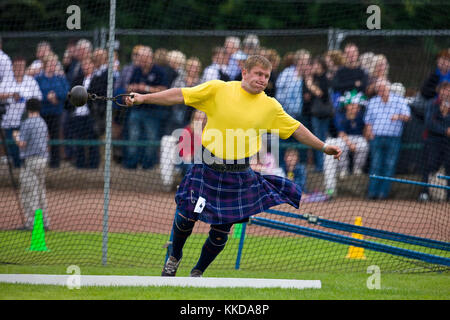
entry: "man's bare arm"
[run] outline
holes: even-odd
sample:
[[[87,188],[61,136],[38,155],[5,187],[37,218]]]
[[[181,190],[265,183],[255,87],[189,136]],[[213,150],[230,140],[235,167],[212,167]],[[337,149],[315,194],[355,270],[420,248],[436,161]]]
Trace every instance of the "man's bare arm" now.
[[[331,145],[327,145],[318,138],[309,130],[302,124],[300,122],[300,126],[297,129],[292,135],[295,139],[301,143],[313,148],[313,149],[322,151],[328,155],[333,155],[336,160],[340,158],[342,151],[339,147]]]
[[[184,98],[182,94],[181,88],[173,88],[155,93],[145,94],[141,94],[133,92],[129,93],[134,97],[126,97],[125,101],[128,107],[129,106],[144,104],[152,104],[169,106],[174,105],[180,104],[184,104]]]

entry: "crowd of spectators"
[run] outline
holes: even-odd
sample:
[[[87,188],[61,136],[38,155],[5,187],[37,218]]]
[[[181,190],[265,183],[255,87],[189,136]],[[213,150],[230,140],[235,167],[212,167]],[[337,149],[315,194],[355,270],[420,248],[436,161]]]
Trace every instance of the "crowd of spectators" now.
[[[306,190],[306,165],[311,164],[316,172],[324,175],[324,190],[331,198],[337,195],[337,180],[350,175],[370,174],[390,177],[395,175],[403,130],[412,115],[420,114],[424,123],[423,181],[428,181],[429,174],[444,166],[449,176],[449,159],[450,49],[442,50],[438,55],[436,68],[424,82],[413,104],[405,96],[405,87],[400,83],[392,83],[389,74],[389,61],[385,55],[372,52],[360,53],[357,44],[349,43],[341,50],[331,50],[314,56],[304,48],[281,56],[275,49],[262,47],[257,35],[249,35],[242,40],[238,37],[227,37],[222,46],[212,48],[210,61],[204,66],[198,56],[189,57],[177,50],[157,49],[141,44],[132,49],[130,62],[121,67],[117,53],[114,58],[114,95],[131,92],[152,93],[175,87],[192,87],[209,80],[240,81],[244,61],[250,55],[259,54],[268,58],[273,67],[266,94],[277,99],[288,113],[303,124],[322,140],[340,145],[343,150],[343,162],[331,162],[320,152],[299,148],[283,148],[280,153],[280,172],[295,180]],[[90,93],[105,96],[107,91],[108,55],[106,49],[94,48],[89,40],[82,39],[68,43],[62,59],[54,52],[49,42],[40,42],[36,48],[36,59],[27,66],[24,57],[10,57],[0,49],[0,102],[6,105],[6,111],[1,124],[9,140],[24,117],[25,102],[32,97],[42,102],[40,114],[47,124],[50,139],[49,166],[56,169],[61,165],[61,157],[81,169],[94,169],[100,167],[101,155],[99,144],[89,142],[101,139],[105,133],[106,100],[89,100],[85,106],[74,108],[67,99],[67,93],[74,85],[83,85]],[[153,105],[146,105],[125,109],[114,105],[113,113],[112,136],[114,140],[124,140],[128,142],[125,146],[113,146],[113,159],[127,169],[151,169],[160,163],[158,148],[162,137],[180,128],[190,128],[194,110],[183,105],[168,107]],[[371,199],[386,199],[390,192],[390,183],[386,181],[370,180],[366,196]],[[16,167],[22,166],[15,144],[9,144],[8,151]],[[331,107],[331,112],[320,117],[317,110],[321,106]],[[426,187],[421,195],[422,200],[430,199]],[[60,144],[59,140],[76,140],[75,144]]]

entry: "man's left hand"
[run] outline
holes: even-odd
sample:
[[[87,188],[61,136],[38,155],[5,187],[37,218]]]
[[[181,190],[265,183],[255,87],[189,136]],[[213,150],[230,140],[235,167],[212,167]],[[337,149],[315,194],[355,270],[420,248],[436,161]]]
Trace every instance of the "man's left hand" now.
[[[342,150],[337,146],[332,145],[328,145],[324,150],[324,153],[328,155],[333,155],[335,159],[340,160],[340,157],[342,153]]]

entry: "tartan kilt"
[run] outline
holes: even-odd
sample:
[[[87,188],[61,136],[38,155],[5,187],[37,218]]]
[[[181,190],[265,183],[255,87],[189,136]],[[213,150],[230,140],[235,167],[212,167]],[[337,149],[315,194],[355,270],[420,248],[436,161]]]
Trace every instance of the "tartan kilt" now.
[[[300,186],[286,178],[273,175],[262,175],[249,168],[244,171],[234,172],[221,172],[213,170],[205,164],[195,164],[187,173],[180,184],[176,193],[175,198],[178,210],[188,218],[202,221],[209,224],[220,224],[235,223],[280,204],[287,203],[298,209],[302,193]]]

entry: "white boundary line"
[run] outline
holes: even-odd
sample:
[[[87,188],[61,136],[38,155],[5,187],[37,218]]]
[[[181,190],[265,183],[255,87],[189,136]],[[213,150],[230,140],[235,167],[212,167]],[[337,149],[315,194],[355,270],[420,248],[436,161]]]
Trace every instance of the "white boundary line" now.
[[[136,276],[115,276],[93,275],[80,275],[78,283],[81,286],[168,286],[191,287],[204,287],[211,288],[226,287],[233,288],[238,287],[261,288],[284,288],[305,289],[310,288],[321,289],[321,280],[301,280],[279,279],[264,279],[242,278],[211,278],[179,277]],[[34,274],[0,274],[0,282],[11,283],[70,286],[74,286],[74,275],[56,275]]]

